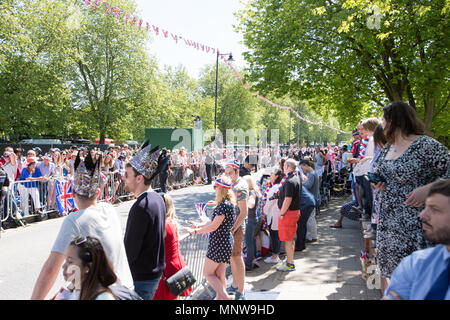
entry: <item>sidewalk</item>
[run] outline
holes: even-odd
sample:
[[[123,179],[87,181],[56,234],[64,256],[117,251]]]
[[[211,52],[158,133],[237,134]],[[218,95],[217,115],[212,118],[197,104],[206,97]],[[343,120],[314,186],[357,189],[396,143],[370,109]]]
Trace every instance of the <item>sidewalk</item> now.
[[[380,290],[369,290],[362,277],[360,257],[360,253],[363,247],[363,239],[359,222],[344,219],[342,229],[333,229],[329,227],[338,217],[341,204],[346,201],[347,197],[342,199],[332,199],[327,210],[322,210],[317,218],[318,230],[318,242],[307,245],[307,249],[301,252],[295,252],[294,260],[296,271],[286,273],[277,271],[275,266],[260,262],[261,268],[246,273],[246,294],[248,300],[257,299],[264,299],[265,294],[269,299],[284,300],[376,300],[381,298]],[[263,291],[261,295],[258,291]]]

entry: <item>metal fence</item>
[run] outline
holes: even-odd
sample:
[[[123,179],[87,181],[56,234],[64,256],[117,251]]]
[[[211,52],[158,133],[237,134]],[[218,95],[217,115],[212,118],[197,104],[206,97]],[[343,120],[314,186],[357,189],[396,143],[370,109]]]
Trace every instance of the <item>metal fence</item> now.
[[[188,297],[179,297],[185,299],[190,299],[198,293],[200,289],[205,288],[203,289],[209,290],[206,284],[206,280],[203,275],[204,264],[206,255],[208,240],[207,238],[201,235],[191,235],[187,234],[179,238],[179,243],[180,251],[185,260],[187,265],[197,280],[193,287],[192,291]]]
[[[67,182],[66,186],[69,187],[72,182],[71,176],[61,176],[59,177],[53,177],[48,181],[16,181],[11,184],[3,198],[0,208],[0,214],[1,222],[4,222],[11,218],[17,221],[17,223],[23,225],[21,219],[29,217],[37,217],[43,214],[51,214],[60,215],[57,204],[56,185],[57,181],[62,182]],[[117,171],[115,172],[103,173],[100,182],[100,186],[99,202],[118,203],[132,199],[133,195],[125,189],[124,173]],[[165,178],[166,191],[169,191],[190,186],[198,182],[199,177],[202,182],[206,182],[206,176],[202,166],[175,166],[171,167]],[[161,191],[161,180],[158,175],[152,182],[152,188],[157,191]],[[221,171],[218,167],[217,170],[212,169],[212,179]],[[65,200],[73,196],[64,194],[62,202],[66,203]]]

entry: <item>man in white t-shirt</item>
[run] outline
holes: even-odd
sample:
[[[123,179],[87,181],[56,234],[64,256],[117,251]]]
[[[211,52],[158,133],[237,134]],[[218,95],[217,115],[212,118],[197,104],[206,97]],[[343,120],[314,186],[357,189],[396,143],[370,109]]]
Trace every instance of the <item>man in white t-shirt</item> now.
[[[97,200],[99,194],[100,166],[101,158],[94,164],[90,152],[83,163],[78,156],[74,163],[75,175],[74,174],[73,192],[74,198],[78,211],[71,214],[65,218],[50,254],[42,269],[34,288],[31,300],[40,300],[44,299],[52,288],[63,263],[66,257],[65,254],[67,248],[72,240],[79,235],[98,238],[105,250],[107,256],[112,265],[120,283],[128,288],[133,289],[133,282],[130,269],[128,263],[123,240],[123,236],[118,215],[114,208],[109,204],[98,203]]]

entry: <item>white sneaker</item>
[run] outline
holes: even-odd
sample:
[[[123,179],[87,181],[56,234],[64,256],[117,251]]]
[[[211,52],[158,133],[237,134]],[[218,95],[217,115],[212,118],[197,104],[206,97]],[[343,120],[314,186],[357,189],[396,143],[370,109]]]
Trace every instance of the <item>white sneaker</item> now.
[[[263,261],[266,263],[271,264],[276,264],[280,262],[281,261],[279,257],[275,258],[272,258],[271,256],[267,258]]]

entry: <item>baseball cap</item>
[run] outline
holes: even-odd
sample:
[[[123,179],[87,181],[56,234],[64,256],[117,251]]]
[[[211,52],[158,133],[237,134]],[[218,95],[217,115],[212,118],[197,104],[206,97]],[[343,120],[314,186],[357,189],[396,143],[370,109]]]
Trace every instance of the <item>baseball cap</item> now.
[[[37,152],[42,153],[42,152],[41,148],[37,147],[33,148],[33,150]]]

